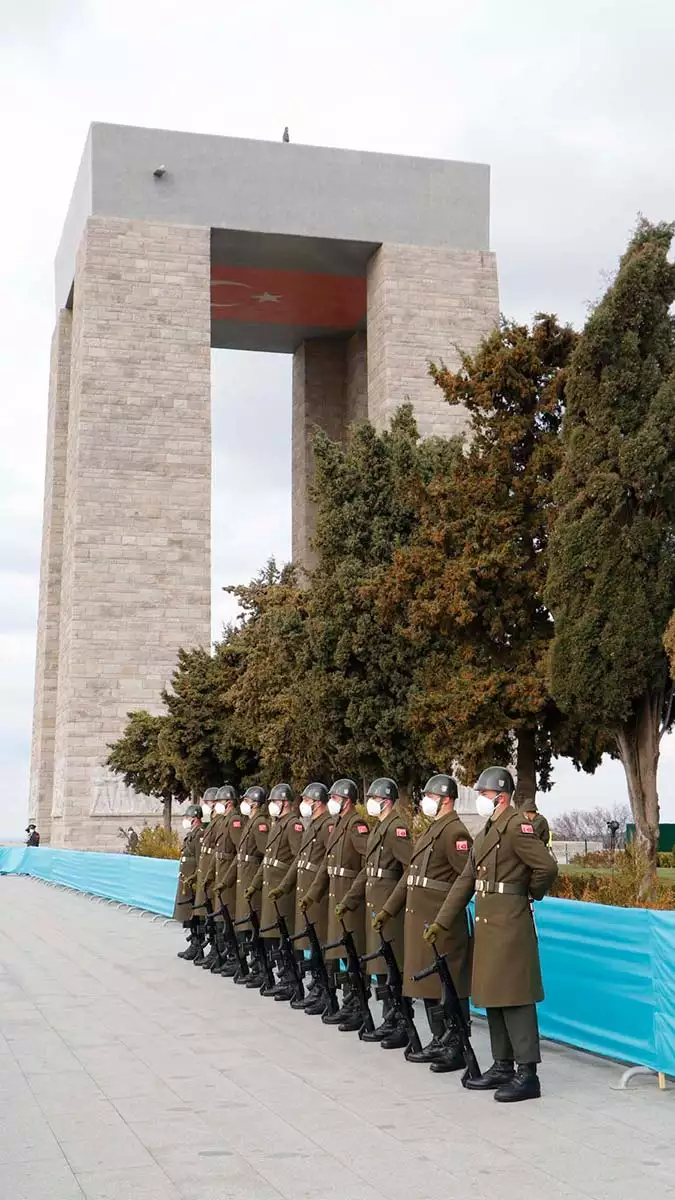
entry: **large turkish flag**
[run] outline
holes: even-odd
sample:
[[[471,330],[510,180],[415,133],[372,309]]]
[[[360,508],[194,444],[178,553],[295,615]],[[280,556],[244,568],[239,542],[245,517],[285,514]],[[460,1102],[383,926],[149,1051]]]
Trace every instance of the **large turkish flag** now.
[[[362,323],[366,314],[366,279],[359,277],[341,276],[272,269],[229,267],[218,265],[212,267],[211,282],[211,319],[251,323],[271,323],[292,326],[311,326],[350,331]]]

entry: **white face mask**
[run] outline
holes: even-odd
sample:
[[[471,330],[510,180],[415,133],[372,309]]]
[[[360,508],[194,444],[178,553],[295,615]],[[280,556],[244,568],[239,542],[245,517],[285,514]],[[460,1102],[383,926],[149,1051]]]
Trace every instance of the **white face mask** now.
[[[438,798],[431,796],[424,795],[421,800],[421,809],[424,815],[429,818],[433,818],[437,815],[440,803]]]
[[[373,797],[368,797],[366,803],[366,808],[369,815],[377,818],[381,813],[383,805],[383,801]]]
[[[331,815],[335,817],[339,815],[342,807],[342,800],[340,799],[331,797],[328,802],[328,810]]]
[[[311,802],[307,800],[301,800],[299,807],[301,816],[306,819],[311,818],[312,812],[313,807]]]
[[[221,802],[217,802],[214,806],[214,810],[215,814],[219,815],[223,815],[225,812],[225,803]]]
[[[251,803],[247,800],[242,800],[240,807],[241,812],[244,816],[249,817],[251,813]]]
[[[211,807],[208,805],[202,805],[202,819],[204,823],[208,824],[211,819]]]
[[[281,815],[282,809],[282,803],[275,801],[271,801],[268,805],[268,809],[269,815],[273,818],[277,818]]]
[[[184,818],[182,821],[182,826],[185,831],[189,831],[192,826],[192,820],[189,818]]]
[[[493,814],[495,806],[495,801],[481,794],[479,794],[476,799],[477,812],[481,817],[488,818]]]

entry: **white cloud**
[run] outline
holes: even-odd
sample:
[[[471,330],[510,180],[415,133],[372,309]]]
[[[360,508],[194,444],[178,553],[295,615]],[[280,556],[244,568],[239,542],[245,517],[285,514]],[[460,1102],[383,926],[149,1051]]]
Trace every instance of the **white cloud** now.
[[[276,139],[288,123],[294,141],[488,161],[493,167],[492,242],[499,256],[502,307],[522,319],[544,307],[578,323],[622,250],[638,210],[657,220],[674,216],[672,65],[675,48],[675,8],[669,0],[653,0],[637,12],[633,0],[569,0],[563,11],[533,0],[475,0],[420,0],[412,7],[401,0],[288,0],[236,5],[202,0],[196,11],[178,0],[26,0],[4,4],[0,68],[0,108],[5,115],[0,220],[5,231],[0,297],[0,619],[4,650],[0,712],[10,711],[13,735],[1,748],[4,813],[0,826],[23,827],[32,690],[32,649],[26,649],[37,589],[48,362],[52,320],[51,266],[89,122],[104,120]],[[290,422],[289,363],[273,358],[214,356],[215,483],[214,506],[214,587],[217,629],[228,609],[220,584],[245,579],[273,552],[283,559],[289,552]],[[624,783],[611,766],[589,781],[561,765],[551,805],[606,801]],[[237,509],[238,525],[227,519]]]

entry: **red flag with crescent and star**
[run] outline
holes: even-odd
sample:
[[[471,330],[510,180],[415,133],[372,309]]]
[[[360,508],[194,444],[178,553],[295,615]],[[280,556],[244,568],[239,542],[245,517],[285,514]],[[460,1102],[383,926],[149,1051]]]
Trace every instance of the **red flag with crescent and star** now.
[[[211,319],[251,323],[271,323],[292,326],[309,326],[348,330],[356,328],[366,317],[366,280],[360,277],[342,276],[273,269],[217,266],[212,267],[211,282]]]

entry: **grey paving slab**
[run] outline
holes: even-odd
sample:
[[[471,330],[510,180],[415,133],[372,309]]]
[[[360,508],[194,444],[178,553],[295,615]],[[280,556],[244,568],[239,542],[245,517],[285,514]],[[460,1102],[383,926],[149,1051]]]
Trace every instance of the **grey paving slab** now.
[[[652,1079],[639,1080],[627,1093],[614,1090],[622,1068],[559,1046],[544,1045],[543,1100],[523,1106],[496,1107],[491,1095],[467,1095],[456,1076],[435,1077],[425,1068],[404,1063],[401,1053],[385,1052],[177,960],[180,930],[28,879],[0,878],[0,1196],[18,1200],[326,1200],[336,1195],[348,1200],[462,1200],[488,1194],[511,1200],[527,1195],[548,1200],[633,1200],[644,1193],[675,1200],[675,1086],[661,1093]],[[485,1027],[476,1021],[476,1050],[481,1061],[490,1061]]]

